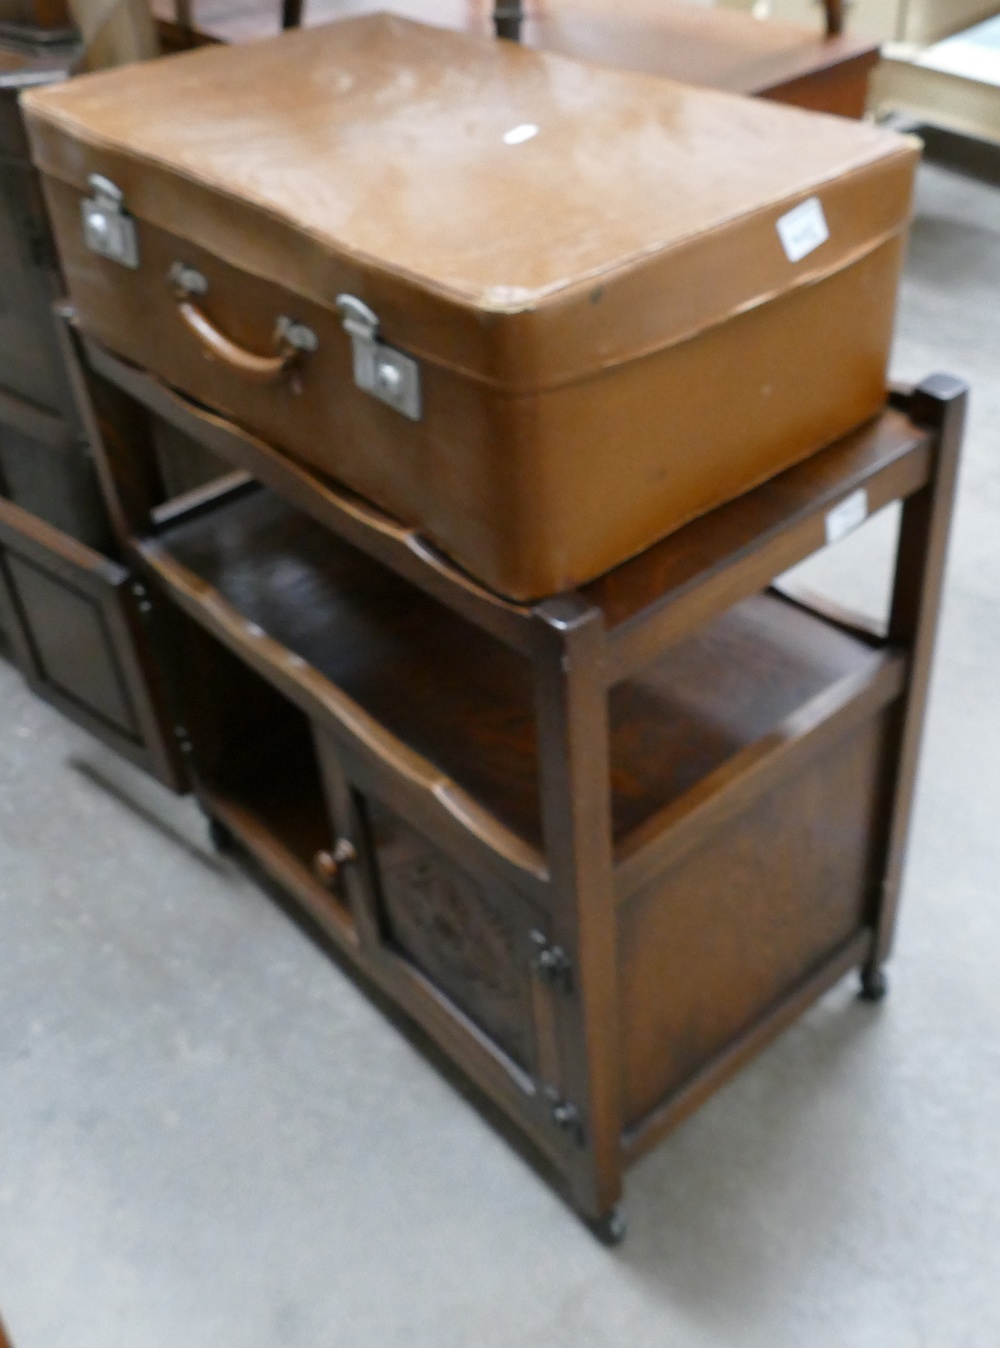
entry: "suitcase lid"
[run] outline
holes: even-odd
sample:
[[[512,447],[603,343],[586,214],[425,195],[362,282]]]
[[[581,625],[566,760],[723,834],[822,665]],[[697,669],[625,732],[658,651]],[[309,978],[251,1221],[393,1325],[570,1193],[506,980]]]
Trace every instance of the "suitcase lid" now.
[[[92,172],[112,179],[132,214],[209,250],[230,263],[331,307],[341,292],[354,293],[378,313],[386,342],[516,392],[568,381],[663,347],[848,265],[903,229],[908,219],[918,142],[868,125],[611,69],[375,14],[233,48],[213,47],[93,75],[23,96],[33,153],[40,170],[85,191]]]

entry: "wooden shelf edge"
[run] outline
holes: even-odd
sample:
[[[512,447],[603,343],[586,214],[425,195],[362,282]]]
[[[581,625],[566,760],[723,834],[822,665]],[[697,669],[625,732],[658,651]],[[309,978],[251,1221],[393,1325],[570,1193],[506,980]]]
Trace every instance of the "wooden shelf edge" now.
[[[898,651],[885,650],[867,668],[843,677],[791,714],[769,734],[742,750],[620,842],[616,850],[615,888],[617,904],[623,904],[646,883],[672,865],[768,789],[802,769],[817,756],[901,695],[906,682],[907,658]]]
[[[867,491],[867,517],[894,501],[910,497],[930,481],[933,452],[933,433],[913,425],[897,411],[889,410],[867,437],[859,432],[762,485],[747,496],[694,521],[644,555],[582,589],[581,594],[607,613],[609,655],[607,677],[610,684],[634,674],[666,647],[770,583],[773,579],[826,546],[826,514],[859,489]],[[883,454],[877,453],[879,426],[885,424],[889,443]],[[816,475],[822,484],[811,494],[795,488]],[[644,566],[657,585],[646,582],[639,569]],[[668,555],[675,548],[679,564]],[[840,461],[844,472],[832,471]],[[875,446],[866,453],[868,440]],[[795,502],[797,492],[805,498]]]
[[[23,555],[34,558],[50,567],[63,562],[72,575],[73,570],[88,571],[108,585],[115,587],[124,585],[130,577],[125,567],[8,499],[0,497],[0,537],[4,537],[4,525],[9,531],[7,540],[9,545]]]
[[[873,932],[866,927],[853,936],[775,1005],[771,1010],[733,1041],[705,1067],[661,1104],[622,1133],[621,1151],[624,1163],[631,1164],[677,1126],[703,1103],[744,1065],[764,1049],[853,968],[860,968],[866,964],[873,945]]]
[[[245,470],[234,470],[218,478],[171,498],[151,511],[152,521],[157,530],[163,530],[190,522],[204,514],[209,513],[246,494],[260,489],[257,483]]]
[[[427,802],[476,839],[514,873],[515,882],[533,894],[548,888],[549,876],[544,856],[425,758],[389,732],[325,676],[242,615],[213,588],[181,564],[155,538],[137,543],[136,554],[185,612],[308,714],[322,721],[353,747],[417,789]]]
[[[154,377],[126,363],[81,331],[81,338],[91,367],[135,400],[260,483],[358,549],[518,651],[529,653],[531,610],[495,595],[448,562],[417,530],[400,523],[346,489],[338,490],[335,485],[231,422],[189,401]]]

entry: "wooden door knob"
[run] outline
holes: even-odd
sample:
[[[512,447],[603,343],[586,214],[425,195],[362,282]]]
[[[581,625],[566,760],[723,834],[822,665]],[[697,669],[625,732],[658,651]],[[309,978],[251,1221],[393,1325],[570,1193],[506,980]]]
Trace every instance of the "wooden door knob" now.
[[[357,859],[356,848],[346,839],[340,838],[332,850],[320,849],[313,858],[313,870],[319,880],[329,889],[338,888],[343,868]]]

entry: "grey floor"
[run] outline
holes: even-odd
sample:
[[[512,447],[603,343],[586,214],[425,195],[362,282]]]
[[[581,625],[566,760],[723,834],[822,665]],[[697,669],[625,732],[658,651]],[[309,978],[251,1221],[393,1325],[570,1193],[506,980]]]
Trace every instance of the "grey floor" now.
[[[509,1146],[235,865],[210,853],[194,808],[166,797],[29,696],[11,669],[0,664],[0,1303],[18,1348],[606,1348],[991,1348],[1000,1343],[1000,726],[997,703],[1000,672],[1000,190],[938,167],[924,169],[894,366],[901,378],[946,368],[971,380],[975,395],[892,994],[878,1011],[855,1003],[852,986],[841,986],[628,1176],[629,1242],[615,1253],[601,1249]],[[818,564],[835,591],[872,600],[892,518],[877,521]]]

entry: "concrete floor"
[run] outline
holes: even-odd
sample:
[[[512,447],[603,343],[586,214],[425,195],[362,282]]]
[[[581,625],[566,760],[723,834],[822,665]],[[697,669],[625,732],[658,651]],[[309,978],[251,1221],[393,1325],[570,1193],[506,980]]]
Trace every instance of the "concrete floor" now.
[[[839,988],[629,1175],[630,1240],[617,1252],[601,1249],[512,1149],[232,862],[212,855],[194,807],[168,798],[29,696],[13,671],[0,665],[0,1302],[18,1348],[663,1348],[989,1348],[1000,1343],[1000,778],[1000,468],[1000,190],[935,166],[924,170],[894,370],[902,378],[946,368],[971,380],[975,397],[892,993],[880,1010],[855,1003],[853,981]],[[819,564],[834,589],[869,598],[892,519],[877,521]]]

